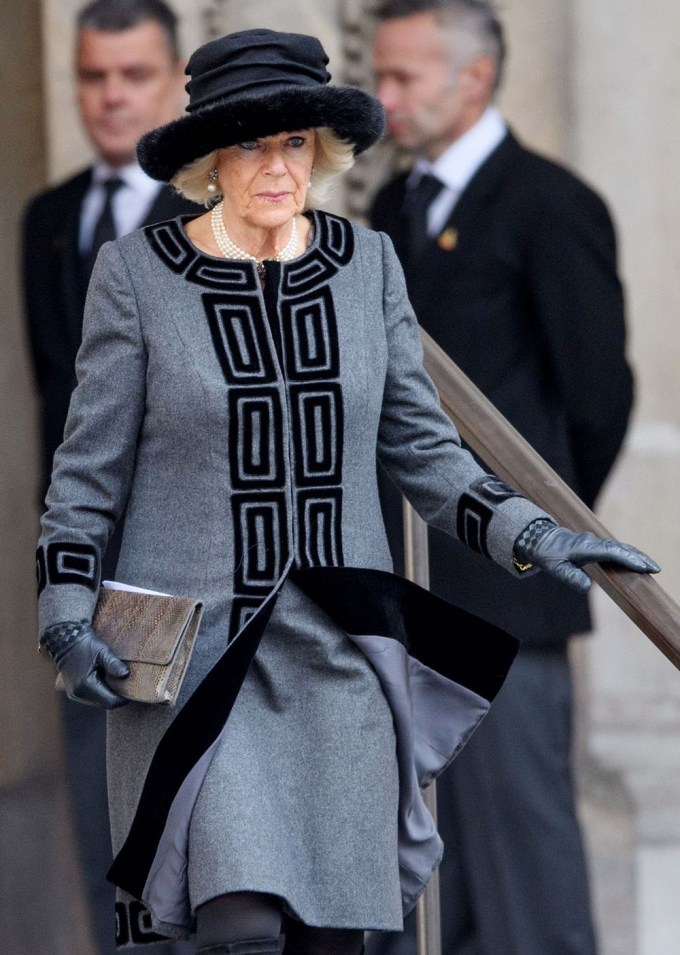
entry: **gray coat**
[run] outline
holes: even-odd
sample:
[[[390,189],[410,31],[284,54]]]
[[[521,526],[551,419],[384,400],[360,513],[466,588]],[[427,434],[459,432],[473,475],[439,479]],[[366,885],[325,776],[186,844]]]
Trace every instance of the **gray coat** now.
[[[136,742],[143,744],[137,776],[118,797],[114,764],[112,822],[119,851],[111,876],[137,898],[152,898],[163,922],[186,922],[181,859],[173,858],[229,705],[212,706],[224,658],[232,703],[280,587],[290,572],[300,573],[314,596],[314,568],[334,568],[339,590],[344,584],[336,568],[363,568],[385,595],[391,563],[378,500],[375,454],[427,522],[460,538],[513,573],[512,546],[520,532],[543,512],[482,471],[461,445],[423,369],[418,330],[390,239],[331,215],[315,212],[313,241],[303,256],[288,264],[268,263],[264,294],[252,263],[225,261],[199,253],[189,242],[179,219],[140,231],[102,248],[89,290],[77,378],[63,443],[57,454],[38,553],[40,628],[65,620],[91,619],[97,595],[100,556],[118,516],[127,508],[117,579],[154,590],[200,598],[206,603],[205,651],[199,642],[179,711],[143,710]],[[431,854],[411,867],[418,877],[407,893],[411,904],[429,876],[435,852],[431,831],[424,840]],[[430,777],[446,764],[469,730],[467,723],[437,760],[419,760]],[[386,637],[372,618],[368,631],[354,620],[342,625],[350,634]],[[483,710],[494,693],[470,687]],[[418,710],[434,726],[432,706]],[[416,785],[410,799],[420,804]],[[398,728],[405,714],[394,713]]]

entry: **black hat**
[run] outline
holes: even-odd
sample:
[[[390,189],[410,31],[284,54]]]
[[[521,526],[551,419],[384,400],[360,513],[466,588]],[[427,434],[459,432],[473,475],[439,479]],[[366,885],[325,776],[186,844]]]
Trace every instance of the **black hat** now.
[[[207,43],[195,50],[185,70],[192,77],[186,86],[190,101],[184,116],[143,136],[138,145],[138,160],[146,173],[157,180],[168,181],[185,165],[217,149],[248,140],[291,130],[328,126],[341,138],[352,143],[356,155],[379,140],[384,128],[384,110],[376,98],[354,87],[329,85],[328,58],[316,37],[261,29],[233,33]]]

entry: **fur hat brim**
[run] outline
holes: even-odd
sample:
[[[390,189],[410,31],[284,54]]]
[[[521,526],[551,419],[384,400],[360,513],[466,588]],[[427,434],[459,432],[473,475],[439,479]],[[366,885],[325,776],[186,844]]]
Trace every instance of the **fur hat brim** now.
[[[384,109],[378,99],[356,88],[339,86],[324,86],[284,90],[265,96],[245,96],[211,104],[148,133],[140,139],[137,150],[140,166],[150,177],[168,183],[179,170],[189,163],[218,149],[245,141],[282,132],[329,126],[341,139],[352,142],[355,154],[361,153],[380,139],[385,127]]]

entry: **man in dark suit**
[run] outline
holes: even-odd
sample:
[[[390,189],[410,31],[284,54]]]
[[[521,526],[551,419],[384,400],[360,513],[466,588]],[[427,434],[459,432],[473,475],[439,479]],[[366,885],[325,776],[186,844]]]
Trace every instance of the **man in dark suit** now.
[[[564,479],[592,506],[621,447],[632,402],[632,379],[624,354],[625,336],[622,291],[617,274],[614,230],[604,202],[571,173],[521,146],[493,105],[504,58],[503,32],[491,2],[477,0],[393,0],[384,6],[373,46],[377,86],[393,138],[415,156],[413,171],[386,184],[375,200],[371,223],[392,236],[405,269],[410,297],[421,324]],[[436,531],[430,531],[431,588],[439,594],[506,629],[523,641],[523,648],[491,713],[439,784],[440,829],[446,845],[442,869],[443,952],[448,955],[591,955],[596,951],[589,900],[587,874],[570,773],[571,686],[567,650],[568,638],[590,628],[587,600],[540,575],[520,582]],[[373,936],[369,953],[415,955],[412,923],[404,938]],[[395,490],[385,485],[386,513],[397,560],[401,560],[400,506]]]
[[[180,109],[184,65],[178,54],[175,14],[160,0],[96,0],[81,11],[77,23],[76,70],[80,116],[97,157],[93,166],[33,199],[26,210],[23,238],[23,273],[27,327],[40,404],[43,465],[43,493],[48,486],[54,452],[61,442],[70,398],[75,383],[74,364],[81,337],[83,306],[90,272],[100,244],[143,225],[201,210],[143,174],[136,161],[136,143],[144,132],[174,119]],[[69,784],[84,882],[98,955],[114,954],[114,891],[104,878],[111,861],[105,777],[105,712],[63,700],[63,719]],[[115,536],[107,552],[103,575],[113,576],[118,547]],[[144,925],[121,927],[119,932],[140,940],[149,933]],[[162,946],[158,952],[180,951],[172,946]]]

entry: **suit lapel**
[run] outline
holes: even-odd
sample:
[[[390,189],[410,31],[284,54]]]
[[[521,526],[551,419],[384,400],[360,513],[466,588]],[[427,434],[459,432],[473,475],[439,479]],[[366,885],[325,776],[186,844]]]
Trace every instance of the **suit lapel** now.
[[[481,207],[494,201],[497,190],[503,182],[508,170],[514,163],[522,148],[509,130],[505,137],[478,169],[460,196],[449,217],[437,236],[430,240],[423,255],[416,265],[406,270],[410,295],[417,312],[430,297],[437,294],[443,272],[449,272],[456,260],[456,250],[468,231],[473,230]]]
[[[497,189],[504,179],[508,169],[512,166],[522,148],[509,130],[505,137],[496,148],[479,167],[460,196],[445,227],[461,228],[474,220],[475,211],[480,205],[492,202]]]
[[[66,358],[67,365],[71,363],[81,343],[83,315],[87,286],[87,277],[84,272],[79,247],[80,221],[83,201],[92,181],[92,168],[73,178],[64,197],[64,213],[59,222],[48,224],[54,229],[51,240],[58,275],[57,286],[60,296],[59,314],[63,326],[59,336]],[[200,208],[177,195],[170,187],[163,185],[139,225],[145,225],[172,218],[184,213],[201,212]]]
[[[61,231],[55,237],[55,242],[60,246],[61,258],[61,266],[60,270],[66,331],[73,354],[78,350],[82,335],[82,320],[86,288],[86,279],[84,275],[79,247],[80,219],[82,202],[90,184],[92,172],[89,170],[74,182],[73,194],[70,200]]]

